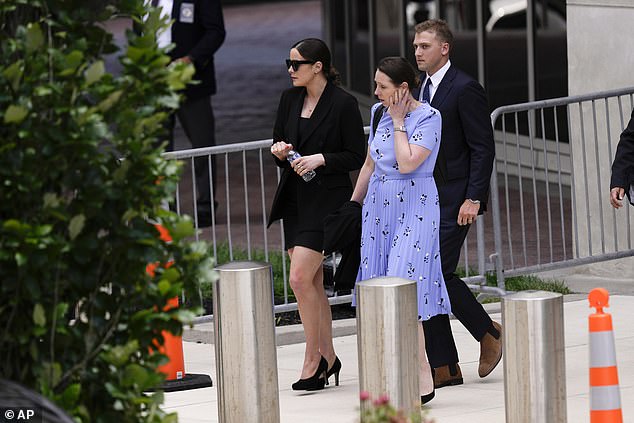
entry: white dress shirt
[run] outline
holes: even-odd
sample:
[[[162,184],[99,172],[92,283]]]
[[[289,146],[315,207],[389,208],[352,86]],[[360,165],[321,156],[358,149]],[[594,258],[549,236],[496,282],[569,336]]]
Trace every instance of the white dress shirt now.
[[[444,77],[446,73],[451,65],[450,59],[448,62],[430,77],[428,75],[423,82],[419,96],[419,101],[423,102],[423,88],[426,83],[428,78],[431,78],[431,83],[429,87],[430,92],[430,104],[433,98],[438,86]]]

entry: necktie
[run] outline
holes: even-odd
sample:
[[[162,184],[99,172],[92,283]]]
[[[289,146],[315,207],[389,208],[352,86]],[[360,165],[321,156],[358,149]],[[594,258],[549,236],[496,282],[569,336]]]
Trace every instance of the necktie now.
[[[427,76],[427,80],[424,86],[422,94],[422,100],[428,102],[426,103],[430,103],[430,92],[431,78]]]

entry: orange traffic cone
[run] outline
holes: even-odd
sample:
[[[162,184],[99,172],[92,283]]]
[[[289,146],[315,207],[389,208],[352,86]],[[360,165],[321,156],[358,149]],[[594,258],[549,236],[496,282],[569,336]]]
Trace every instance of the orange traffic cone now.
[[[169,358],[169,362],[157,368],[157,371],[164,373],[166,376],[166,380],[180,380],[185,378],[184,362],[184,358],[182,340],[182,336],[177,336],[163,330],[162,335],[164,339],[164,344],[159,348],[159,352],[165,355]],[[168,301],[168,304],[165,309],[178,308],[178,298],[174,297]]]
[[[184,357],[182,341],[182,336],[177,336],[165,331],[161,332],[164,341],[163,345],[158,348],[158,352],[167,356],[169,360],[168,363],[158,367],[157,371],[164,373],[166,375],[166,379],[161,387],[163,391],[168,392],[186,390],[212,386],[211,378],[207,375],[203,374],[186,374],[184,367]],[[172,239],[169,233],[163,226],[156,224],[155,226],[159,233],[160,240],[171,243]],[[151,263],[146,266],[146,273],[151,276],[154,276],[159,263]],[[174,297],[169,300],[165,310],[179,307],[178,297]],[[169,268],[174,262],[170,261],[164,267]]]
[[[595,288],[589,294],[590,307],[596,308],[596,313],[589,315],[590,349],[590,419],[591,423],[623,423],[615,348],[611,314],[603,312],[603,307],[608,307],[609,292],[603,288]]]

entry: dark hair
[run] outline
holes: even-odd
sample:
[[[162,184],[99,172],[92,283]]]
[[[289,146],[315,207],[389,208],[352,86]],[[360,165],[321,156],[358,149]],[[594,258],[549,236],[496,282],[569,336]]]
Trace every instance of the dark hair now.
[[[291,48],[296,48],[304,59],[322,63],[322,70],[327,80],[337,85],[340,83],[340,77],[338,71],[331,65],[331,54],[329,49],[325,43],[321,40],[316,38],[306,38],[295,43]]]
[[[417,72],[411,64],[404,57],[386,57],[381,59],[377,67],[377,69],[387,75],[395,85],[399,85],[404,82],[408,83],[410,89],[417,87],[420,83]]]
[[[449,27],[446,21],[439,19],[431,19],[423,22],[419,23],[415,26],[415,32],[418,33],[429,31],[435,33],[437,38],[442,42],[449,44],[451,50],[454,39],[452,32]]]

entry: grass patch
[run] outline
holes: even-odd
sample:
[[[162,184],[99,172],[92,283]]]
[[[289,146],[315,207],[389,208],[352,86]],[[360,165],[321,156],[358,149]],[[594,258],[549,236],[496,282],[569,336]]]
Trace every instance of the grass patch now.
[[[565,284],[563,281],[553,279],[543,280],[533,275],[529,275],[527,276],[522,276],[512,277],[505,279],[505,284],[506,290],[514,291],[535,290],[540,290],[564,294],[571,294],[572,292]]]
[[[511,292],[530,290],[537,290],[560,293],[564,295],[573,293],[563,281],[554,279],[542,279],[534,275],[524,275],[505,278],[505,290]],[[497,287],[497,275],[494,273],[486,274],[487,286]],[[494,296],[486,297],[481,300],[483,304],[496,302],[500,302],[500,297]],[[458,268],[455,273],[461,278],[466,276],[466,272],[464,268]],[[470,268],[469,275],[477,275],[477,270]],[[474,295],[478,294],[476,291]]]

